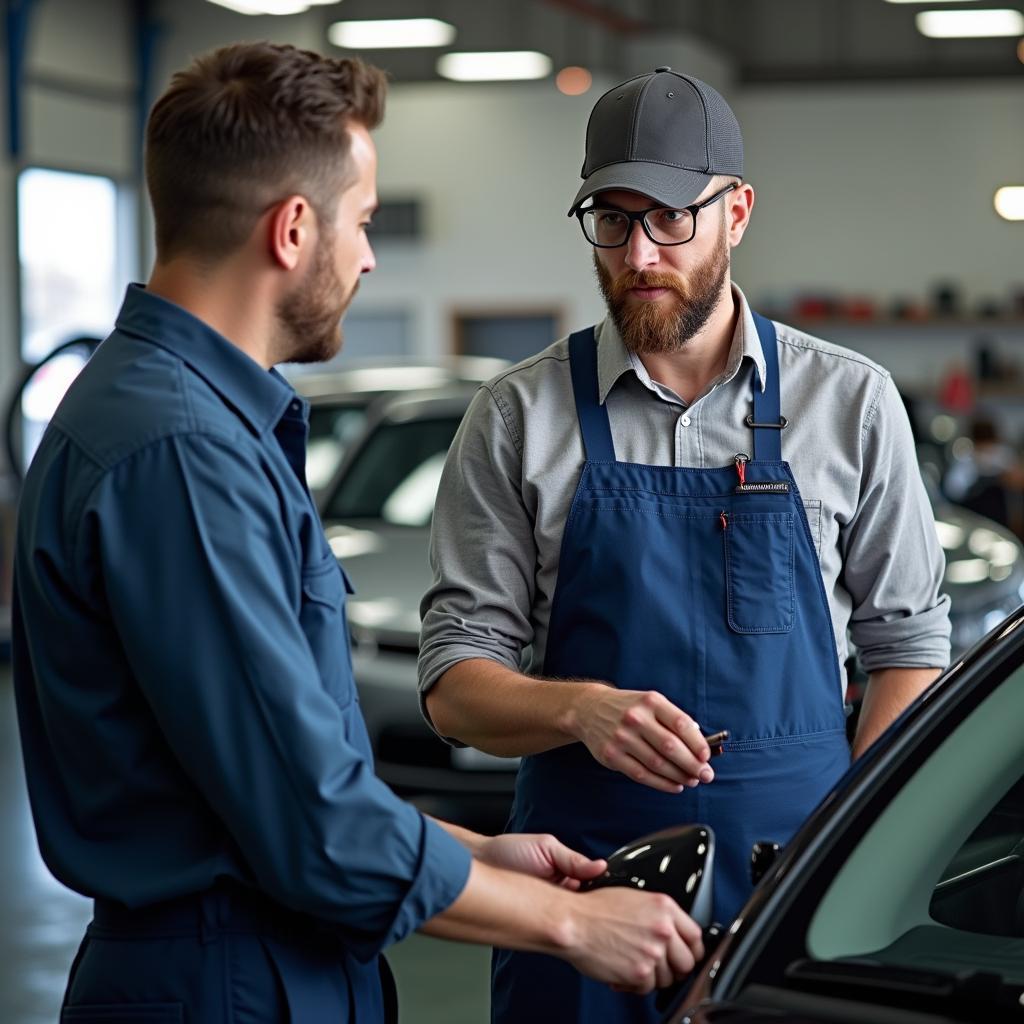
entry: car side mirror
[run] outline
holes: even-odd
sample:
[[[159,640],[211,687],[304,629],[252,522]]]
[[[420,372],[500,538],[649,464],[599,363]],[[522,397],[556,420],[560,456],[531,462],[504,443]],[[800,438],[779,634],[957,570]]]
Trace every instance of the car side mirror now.
[[[684,825],[651,834],[636,840],[610,854],[607,859],[607,870],[601,877],[581,884],[582,891],[618,885],[670,895],[705,930],[712,924],[713,870],[715,843],[714,833],[709,827],[701,825]]]
[[[751,868],[750,872],[752,884],[756,886],[771,868],[777,859],[781,848],[780,844],[770,841],[760,841],[753,845],[751,853]]]

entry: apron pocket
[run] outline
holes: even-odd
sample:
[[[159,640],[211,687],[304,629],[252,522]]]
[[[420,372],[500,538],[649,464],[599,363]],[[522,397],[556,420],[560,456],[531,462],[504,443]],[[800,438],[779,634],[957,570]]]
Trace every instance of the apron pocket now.
[[[794,523],[793,512],[779,513],[736,513],[729,515],[727,527],[724,532],[728,624],[735,632],[743,634],[774,633],[788,633],[793,629],[795,614],[794,574]]]

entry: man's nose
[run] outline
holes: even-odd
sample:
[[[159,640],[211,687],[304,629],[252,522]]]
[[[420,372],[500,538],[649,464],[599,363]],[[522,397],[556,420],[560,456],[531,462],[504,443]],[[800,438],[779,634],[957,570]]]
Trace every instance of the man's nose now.
[[[648,238],[640,222],[636,221],[631,225],[631,229],[626,241],[625,263],[631,269],[637,271],[651,267],[658,262],[660,258],[659,247]]]
[[[376,259],[375,254],[369,241],[367,241],[362,256],[360,273],[364,274],[373,271],[376,266]]]

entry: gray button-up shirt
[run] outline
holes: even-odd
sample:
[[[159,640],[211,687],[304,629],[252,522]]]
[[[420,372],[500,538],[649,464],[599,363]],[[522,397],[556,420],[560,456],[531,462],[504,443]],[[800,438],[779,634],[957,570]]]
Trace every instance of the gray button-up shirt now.
[[[945,667],[949,657],[948,597],[939,593],[945,562],[918,467],[907,414],[888,372],[867,358],[777,323],[782,411],[790,422],[782,435],[782,449],[799,487],[820,562],[842,670],[851,636],[867,671],[888,667]],[[445,671],[463,659],[485,657],[518,670],[524,649],[533,645],[527,668],[543,666],[563,529],[585,458],[574,402],[566,338],[483,385],[472,402],[448,455],[435,508],[430,553],[435,582],[423,599],[419,683],[422,696]],[[764,375],[764,357],[750,310],[740,290],[733,288],[740,310],[726,371],[689,405],[671,390],[652,380],[640,360],[626,349],[613,323],[606,319],[597,328],[600,398],[607,406],[617,460],[634,463],[705,468],[729,466],[737,452],[751,453],[752,433],[743,421],[751,409],[752,363]]]

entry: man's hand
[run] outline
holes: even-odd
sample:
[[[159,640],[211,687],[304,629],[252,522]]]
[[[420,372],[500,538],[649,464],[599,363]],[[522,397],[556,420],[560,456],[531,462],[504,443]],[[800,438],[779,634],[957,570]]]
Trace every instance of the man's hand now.
[[[713,781],[714,772],[709,764],[710,750],[694,720],[658,692],[624,690],[596,684],[580,690],[575,712],[575,733],[599,763],[624,774],[635,781],[664,792],[679,793],[686,786],[692,787]]]
[[[492,866],[476,857],[472,860],[469,877],[462,892],[449,907],[426,922],[420,930],[436,937],[481,943],[557,956],[567,961],[583,973],[623,991],[643,993],[668,985],[691,972],[703,953],[700,928],[670,896],[626,888],[609,887],[586,893],[570,892],[529,875]],[[595,870],[601,862],[593,861],[587,871]],[[564,866],[580,872],[579,863]]]
[[[474,854],[476,859],[493,866],[522,873],[572,889],[578,889],[581,881],[592,879],[602,874],[606,867],[605,860],[592,860],[568,848],[553,836],[548,834],[507,834],[488,839],[478,846]]]
[[[617,990],[643,994],[669,985],[690,973],[704,954],[701,928],[667,895],[641,892],[631,889],[610,887],[572,897],[567,948],[562,955],[583,973],[608,983]]]

